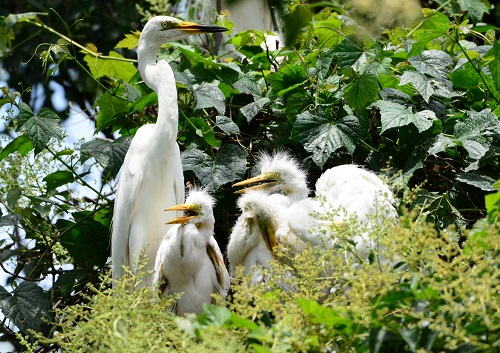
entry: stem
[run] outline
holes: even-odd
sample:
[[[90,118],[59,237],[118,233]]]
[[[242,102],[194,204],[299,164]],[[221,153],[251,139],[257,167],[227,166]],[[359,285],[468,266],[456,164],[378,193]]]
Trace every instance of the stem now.
[[[107,60],[111,60],[128,62],[137,63],[137,59],[132,59],[117,57],[108,56],[95,52],[84,46],[74,41],[70,38],[62,34],[50,27],[46,26],[42,23],[37,22],[29,20],[25,22],[27,22],[41,28],[46,30],[58,36],[66,41],[71,44],[79,48],[88,54],[101,59]]]

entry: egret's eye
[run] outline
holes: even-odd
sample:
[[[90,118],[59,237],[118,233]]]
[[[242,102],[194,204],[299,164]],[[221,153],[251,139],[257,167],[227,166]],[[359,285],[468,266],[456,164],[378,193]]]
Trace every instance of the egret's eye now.
[[[281,174],[279,172],[275,172],[274,174],[274,178],[280,178]]]
[[[162,30],[166,30],[171,29],[176,27],[176,24],[174,22],[165,21],[161,22],[161,24]]]
[[[202,211],[202,207],[203,206],[199,205],[197,206],[197,210],[201,212]]]

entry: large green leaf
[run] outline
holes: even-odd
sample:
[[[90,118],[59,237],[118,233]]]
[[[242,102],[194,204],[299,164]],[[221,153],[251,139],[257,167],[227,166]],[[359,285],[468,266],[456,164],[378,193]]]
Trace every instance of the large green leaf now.
[[[224,116],[216,116],[216,124],[220,129],[228,134],[236,134],[240,132],[240,130],[237,124],[232,121],[231,118]]]
[[[192,118],[186,118],[186,123],[187,121],[186,128],[189,129],[194,130],[195,134],[200,137],[202,137],[205,141],[207,143],[211,146],[219,146],[221,143],[221,141],[217,139],[215,135],[214,128],[206,123],[204,119],[199,117]]]
[[[132,63],[119,60],[124,58],[116,52],[112,51],[108,53],[110,57],[117,58],[115,59],[103,59],[98,56],[94,56],[87,54],[84,58],[94,78],[100,78],[98,77],[108,76],[117,79],[121,79],[125,82],[129,82],[132,78],[138,71]]]
[[[194,95],[196,100],[196,104],[195,109],[202,109],[207,108],[214,107],[220,115],[224,115],[226,108],[225,103],[225,99],[224,95],[218,86],[219,82],[215,81],[211,83],[204,82],[200,85],[196,84],[192,87]]]
[[[277,72],[271,74],[266,77],[267,81],[272,85],[272,91],[281,96],[284,92],[288,92],[292,87],[294,88],[299,86],[305,82],[308,78],[307,74],[303,66],[294,64],[290,64],[283,67]]]
[[[34,148],[31,138],[26,134],[21,134],[4,147],[0,153],[0,161],[12,153],[18,151],[23,157]]]
[[[89,216],[89,212],[74,213],[73,216],[77,222],[76,223],[68,220],[59,219],[56,223],[57,228],[61,232],[60,241],[61,245],[68,251],[70,255],[79,266],[86,268],[92,268],[95,266],[99,267],[105,264],[110,252],[110,242],[109,229]]]
[[[496,179],[490,177],[485,175],[481,175],[476,173],[458,173],[455,179],[466,184],[474,186],[482,190],[487,192],[496,191],[496,189],[492,187],[496,180]]]
[[[400,86],[410,83],[414,86],[416,90],[420,93],[426,102],[429,102],[430,97],[433,95],[449,98],[454,95],[452,88],[451,82],[447,80],[436,79],[427,77],[427,76],[422,74],[415,71],[405,71],[401,77]]]
[[[480,22],[482,18],[484,14],[485,13],[489,13],[489,11],[485,4],[480,0],[457,0],[458,3],[463,11],[467,11],[470,15],[474,23]]]
[[[111,177],[115,177],[118,173],[122,165],[132,139],[132,136],[124,136],[112,142],[105,140],[97,139],[86,142],[80,146],[80,151],[89,155],[97,160],[111,175]]]
[[[423,13],[426,19],[422,24],[422,26],[413,33],[412,39],[416,40],[417,42],[412,44],[408,56],[412,56],[420,54],[426,47],[430,43],[435,39],[445,35],[452,27],[450,24],[450,19],[445,15],[443,13],[437,12],[431,9],[423,9]]]
[[[47,188],[47,192],[51,191],[60,186],[70,183],[74,181],[74,176],[72,172],[59,170],[48,175],[43,178],[43,181],[45,181],[47,185],[46,190]]]
[[[100,96],[96,102],[96,105],[99,107],[98,116],[96,123],[96,127],[98,130],[102,130],[113,125],[118,117],[123,114],[130,110],[129,102],[125,99],[118,97],[107,92],[106,92]],[[155,93],[153,96],[153,101],[157,99]],[[135,104],[142,100],[140,99]],[[148,103],[152,103],[149,100]]]
[[[350,334],[353,323],[349,318],[341,315],[336,311],[331,308],[321,305],[315,301],[301,298],[296,299],[299,306],[308,317],[311,322],[315,324],[325,325],[325,326],[336,330],[340,330],[344,331],[346,335]]]
[[[10,295],[4,288],[0,286],[0,305],[2,312],[12,323],[16,325],[23,334],[28,334],[28,330],[33,330],[38,331],[43,323],[43,319],[47,316],[51,307],[50,295],[39,286],[32,282],[24,281],[17,286]]]
[[[360,137],[360,125],[358,119],[354,116],[347,116],[340,118],[336,118],[332,116],[328,116],[323,112],[319,112],[316,116],[307,110],[301,114],[297,116],[297,119],[292,129],[291,136],[293,139],[303,144],[305,149],[312,153],[313,161],[321,168],[331,155],[335,151],[343,147],[352,155],[356,147],[355,141]]]
[[[248,104],[241,108],[240,110],[247,120],[249,122],[257,115],[264,106],[270,102],[270,99],[265,97],[259,99],[254,102]]]
[[[494,136],[500,135],[500,122],[497,116],[492,113],[490,109],[485,109],[481,112],[469,111],[462,121],[457,122],[454,127],[454,131],[455,137],[467,151],[470,158],[478,160],[484,156],[489,149]]]
[[[427,74],[433,77],[437,78],[446,79],[449,72],[451,68],[454,64],[453,60],[450,55],[440,50],[427,50],[418,55],[409,58],[409,62],[412,64],[416,71],[422,74]]]
[[[365,74],[358,75],[356,74],[348,85],[346,85],[344,96],[345,100],[351,108],[358,109],[362,109],[371,103],[377,98],[379,90],[378,80],[377,77],[368,72],[363,73]]]
[[[367,59],[365,57],[364,59],[365,49],[362,44],[354,41],[349,38],[346,38],[338,45],[332,50],[333,54],[338,57],[339,61],[339,65],[341,68],[345,68],[353,66],[362,58],[363,61]]]
[[[415,113],[409,108],[397,103],[379,100],[372,105],[380,109],[382,129],[382,133],[389,129],[405,126],[409,124],[413,124],[417,128],[420,133],[429,129],[437,118],[434,112],[429,110],[425,110]]]
[[[343,24],[341,20],[333,17],[329,17],[328,19],[318,22],[314,24],[314,33],[317,37],[317,43],[318,47],[322,48],[323,47],[327,48],[331,48],[340,43],[344,38],[343,34],[340,30]]]
[[[189,148],[182,153],[183,169],[187,171],[193,171],[201,183],[203,187],[207,187],[215,191],[221,186],[228,183],[240,180],[244,177],[246,169],[246,153],[244,149],[237,145],[229,144],[224,144],[218,152],[215,158],[211,157],[203,151],[195,148]]]
[[[59,126],[59,116],[48,108],[43,108],[36,116],[29,106],[23,102],[19,106],[20,111],[18,117],[18,126],[16,131],[25,131],[30,138],[35,149],[35,155],[42,151],[49,143],[52,138],[59,140],[63,139],[63,133]]]

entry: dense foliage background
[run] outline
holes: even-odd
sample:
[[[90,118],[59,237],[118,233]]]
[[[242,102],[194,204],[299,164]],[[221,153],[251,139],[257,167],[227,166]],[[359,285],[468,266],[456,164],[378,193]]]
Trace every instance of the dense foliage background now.
[[[332,339],[343,349],[392,351],[441,350],[462,352],[498,350],[499,328],[498,308],[485,299],[484,308],[471,313],[448,308],[448,289],[438,283],[454,284],[451,274],[464,271],[464,283],[498,297],[498,237],[500,198],[498,190],[500,145],[500,44],[498,40],[498,9],[481,0],[451,0],[426,3],[422,10],[417,3],[385,0],[308,2],[296,0],[276,3],[284,29],[287,46],[279,51],[264,45],[262,33],[253,31],[230,35],[234,51],[214,53],[211,37],[162,47],[159,58],[170,62],[179,85],[179,139],[187,183],[210,187],[218,201],[215,213],[217,223],[216,236],[223,250],[237,214],[231,183],[248,176],[259,150],[290,149],[308,171],[311,186],[324,169],[343,163],[359,163],[386,176],[400,200],[400,210],[412,209],[393,236],[419,238],[412,223],[417,220],[428,229],[421,239],[437,247],[427,262],[415,260],[413,277],[382,278],[365,300],[374,305],[364,309],[332,311],[332,304],[353,307],[355,289],[349,303],[334,295],[321,306],[302,291],[295,297],[262,295],[269,300],[259,307],[256,295],[246,288],[234,301],[253,300],[256,311],[210,308],[197,325],[236,331],[241,339],[239,348],[257,351],[326,351]],[[14,343],[18,349],[37,332],[49,337],[72,326],[60,318],[84,318],[85,303],[97,300],[97,307],[106,307],[87,285],[100,283],[108,270],[109,232],[116,179],[132,136],[142,124],[156,120],[157,95],[141,82],[134,51],[144,17],[173,10],[173,4],[156,1],[138,2],[134,10],[127,1],[68,3],[13,1],[0,9],[0,47],[2,88],[3,148],[0,152],[1,267],[9,279],[0,289],[2,339]],[[299,308],[302,319],[310,317],[310,345],[278,347],[268,341],[278,332],[284,336],[296,334],[292,318]],[[443,325],[428,329],[408,310],[426,301],[433,315],[463,323],[467,334],[450,334]],[[70,144],[60,124],[76,113],[94,122],[96,138]],[[480,294],[457,290],[452,303],[467,307]],[[55,340],[31,347],[38,351],[49,351],[64,343]],[[286,307],[290,316],[265,313],[264,308]],[[446,268],[446,275],[429,275],[436,268]],[[200,330],[186,336],[188,341],[203,335]],[[373,315],[373,321],[360,323],[359,318]],[[217,18],[222,25],[233,27],[224,17]],[[491,284],[488,290],[478,285],[481,280]],[[466,343],[466,335],[475,335],[475,341]],[[377,312],[389,313],[385,322]],[[53,94],[62,90],[63,99]],[[389,283],[384,292],[380,283]]]

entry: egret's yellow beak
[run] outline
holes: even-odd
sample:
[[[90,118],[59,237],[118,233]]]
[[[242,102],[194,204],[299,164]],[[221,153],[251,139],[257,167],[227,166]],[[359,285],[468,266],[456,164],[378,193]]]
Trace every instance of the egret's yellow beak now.
[[[196,204],[181,204],[179,205],[173,206],[166,209],[165,211],[184,211],[184,215],[171,220],[166,223],[167,224],[185,224],[192,219],[197,217],[201,215],[200,211],[201,209],[200,205]]]
[[[279,173],[274,173],[270,173],[262,174],[252,178],[241,181],[232,185],[234,186],[232,187],[249,185],[250,184],[261,183],[261,184],[250,186],[240,190],[234,192],[237,194],[243,193],[248,190],[252,190],[265,189],[275,185],[281,181]]]
[[[208,33],[221,32],[228,31],[228,28],[212,25],[204,25],[191,22],[183,21],[178,23],[177,29],[187,34],[193,34]]]
[[[259,227],[260,229],[261,234],[268,250],[275,255],[274,252],[274,248],[276,247],[277,243],[275,232],[275,230],[272,223],[268,222],[263,222],[263,224],[261,223]]]

